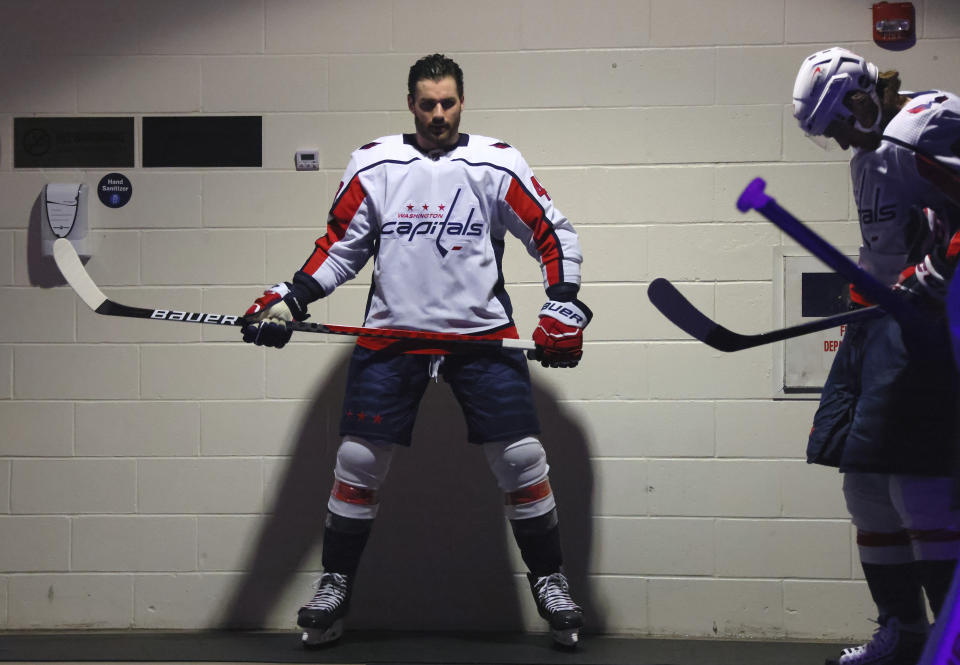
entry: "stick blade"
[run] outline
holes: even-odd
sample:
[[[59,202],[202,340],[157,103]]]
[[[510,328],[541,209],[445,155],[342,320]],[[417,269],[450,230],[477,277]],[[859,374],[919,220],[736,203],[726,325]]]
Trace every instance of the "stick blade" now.
[[[91,310],[96,311],[108,299],[92,280],[82,264],[74,247],[67,238],[57,238],[54,243],[53,247],[55,263],[69,285]]]
[[[717,328],[717,324],[704,315],[692,305],[689,301],[671,282],[663,278],[655,278],[648,287],[648,297],[653,305],[669,320],[688,334],[701,341],[705,341],[713,331]]]
[[[720,351],[731,352],[748,348],[743,337],[732,332],[708,318],[695,307],[674,285],[664,278],[655,278],[648,287],[648,297],[653,305],[669,320],[692,337]]]

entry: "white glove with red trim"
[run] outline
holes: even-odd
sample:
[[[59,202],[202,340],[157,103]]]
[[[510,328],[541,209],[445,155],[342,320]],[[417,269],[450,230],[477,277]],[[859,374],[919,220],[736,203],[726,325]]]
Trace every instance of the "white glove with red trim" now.
[[[592,318],[592,312],[585,304],[578,300],[567,302],[550,300],[541,308],[539,323],[532,336],[536,346],[535,357],[544,367],[575,367],[581,359],[583,342],[582,331]]]
[[[302,321],[308,318],[306,308],[292,292],[290,283],[281,283],[268,288],[250,307],[243,316],[248,325],[242,326],[243,341],[260,346],[281,348],[288,342],[292,334],[286,323],[292,321]]]

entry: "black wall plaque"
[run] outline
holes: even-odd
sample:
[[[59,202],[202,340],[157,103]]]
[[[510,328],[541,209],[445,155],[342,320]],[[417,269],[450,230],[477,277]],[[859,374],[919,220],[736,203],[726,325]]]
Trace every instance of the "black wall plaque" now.
[[[848,280],[836,273],[824,273],[818,272],[812,273],[804,272],[801,276],[801,316],[806,317],[825,317],[847,311],[848,303]]]
[[[14,122],[14,168],[60,168],[77,167],[114,168],[134,166],[134,117],[15,117]]]
[[[144,117],[142,129],[142,159],[144,167],[262,167],[262,116],[164,116],[159,117]]]

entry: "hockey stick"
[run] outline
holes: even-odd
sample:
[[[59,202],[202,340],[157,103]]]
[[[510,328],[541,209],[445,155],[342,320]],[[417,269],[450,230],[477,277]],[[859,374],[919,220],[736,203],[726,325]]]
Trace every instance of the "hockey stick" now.
[[[957,656],[960,651],[960,566],[954,572],[954,576],[946,599],[943,604],[942,609],[927,640],[918,665],[957,665]]]
[[[785,232],[829,267],[852,283],[860,293],[895,317],[904,329],[922,334],[926,317],[895,292],[858,266],[828,242],[808,228],[764,192],[766,182],[761,178],[756,178],[747,185],[738,200],[737,207],[742,213],[754,209]]]
[[[886,312],[876,306],[844,313],[760,334],[739,334],[728,329],[710,319],[701,312],[680,293],[674,285],[664,278],[657,278],[648,286],[648,296],[653,305],[669,320],[691,336],[720,351],[733,352],[751,348],[859,321],[882,317]]]
[[[91,310],[99,314],[157,320],[234,326],[243,327],[247,323],[242,316],[166,309],[152,309],[123,305],[107,298],[92,279],[82,264],[73,245],[66,238],[58,238],[54,243],[54,261],[69,285]],[[493,347],[525,350],[529,359],[535,359],[533,341],[514,339],[488,339],[453,333],[440,333],[421,331],[357,327],[303,322],[288,322],[287,327],[294,331],[335,335],[379,337],[383,338],[438,343],[455,351],[462,348]]]

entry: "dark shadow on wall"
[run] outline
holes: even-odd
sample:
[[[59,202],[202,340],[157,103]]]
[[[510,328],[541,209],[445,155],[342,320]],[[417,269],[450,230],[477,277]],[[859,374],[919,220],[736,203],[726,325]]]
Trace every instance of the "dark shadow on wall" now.
[[[405,630],[522,630],[522,622],[512,563],[520,560],[503,514],[503,499],[480,448],[467,443],[462,413],[448,386],[442,381],[429,387],[420,408],[412,448],[397,450],[381,495],[381,508],[359,570],[347,628]],[[275,502],[258,536],[244,575],[220,623],[225,628],[262,629],[284,590],[320,541],[339,437],[337,432],[347,357],[314,390],[311,410],[299,430]],[[586,609],[590,632],[603,632],[603,617],[598,615],[586,574],[592,546],[592,499],[593,475],[584,431],[564,410],[549,391],[534,382],[534,391],[551,469],[551,482],[558,499],[566,569],[576,600]],[[294,626],[297,606],[285,610]],[[311,590],[303,589],[305,601]],[[573,370],[568,379],[577,380]]]

